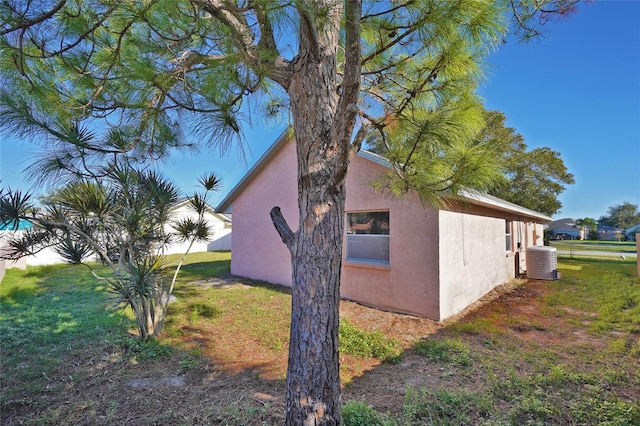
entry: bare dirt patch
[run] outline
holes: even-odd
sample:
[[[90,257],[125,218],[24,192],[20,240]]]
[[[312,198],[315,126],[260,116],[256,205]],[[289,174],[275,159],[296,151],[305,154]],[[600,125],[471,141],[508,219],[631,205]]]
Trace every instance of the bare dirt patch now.
[[[342,300],[340,306],[340,315],[349,319],[356,327],[370,331],[379,331],[401,343],[404,348],[409,347],[417,340],[437,332],[443,325],[432,320],[413,316],[378,310],[367,307],[354,302]]]

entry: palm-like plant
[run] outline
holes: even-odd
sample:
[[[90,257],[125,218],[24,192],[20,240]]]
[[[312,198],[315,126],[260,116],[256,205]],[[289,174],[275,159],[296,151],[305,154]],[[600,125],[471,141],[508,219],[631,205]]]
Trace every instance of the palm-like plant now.
[[[137,169],[125,160],[106,166],[100,179],[78,177],[62,188],[42,199],[42,207],[36,208],[31,196],[6,188],[0,195],[0,221],[9,225],[25,218],[34,224],[33,229],[12,237],[8,242],[8,249],[2,256],[13,259],[35,253],[46,247],[55,247],[64,253],[66,258],[76,263],[82,262],[89,267],[96,278],[108,282],[113,295],[113,307],[130,307],[135,315],[141,339],[161,334],[169,302],[180,269],[188,252],[195,242],[208,240],[213,236],[205,218],[207,193],[220,189],[220,181],[213,173],[200,179],[205,192],[192,196],[190,205],[197,215],[196,219],[172,220],[172,207],[178,199],[178,190],[172,183],[156,173]],[[176,266],[169,270],[163,254],[164,249],[171,241],[188,242],[188,248]],[[91,262],[85,262],[91,255],[95,255],[100,262],[108,267],[109,273],[105,274]]]
[[[597,223],[595,219],[587,217],[576,220],[576,224],[581,230],[581,237],[585,239],[589,238],[591,233],[596,231],[597,227]]]
[[[148,168],[150,161],[166,155],[171,148],[190,146],[177,128],[158,124],[163,138],[148,142],[144,126],[136,128],[125,124],[102,131],[94,130],[65,115],[65,109],[58,108],[58,115],[45,114],[3,94],[0,115],[3,119],[2,132],[12,132],[45,142],[48,148],[29,168],[31,178],[56,188],[37,205],[32,194],[0,187],[0,223],[15,230],[21,219],[26,219],[34,225],[33,229],[12,236],[1,257],[15,259],[35,253],[47,247],[54,247],[66,260],[87,265],[96,278],[108,282],[114,296],[114,307],[130,307],[134,312],[142,339],[160,334],[177,276],[185,256],[171,272],[164,261],[164,248],[173,241],[189,242],[187,253],[195,242],[209,239],[211,234],[204,216],[207,193],[220,189],[220,181],[213,173],[200,179],[204,192],[193,196],[191,205],[197,215],[191,227],[172,218],[172,208],[180,193],[173,183]],[[103,275],[88,259],[96,260],[107,266],[110,272]],[[56,186],[58,182],[67,182],[62,186]]]

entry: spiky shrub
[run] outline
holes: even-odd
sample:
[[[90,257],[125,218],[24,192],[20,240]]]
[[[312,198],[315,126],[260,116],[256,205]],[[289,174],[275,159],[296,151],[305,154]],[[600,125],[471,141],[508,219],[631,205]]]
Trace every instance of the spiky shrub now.
[[[168,306],[180,268],[195,242],[211,240],[212,232],[205,217],[207,193],[220,189],[220,180],[213,174],[202,177],[199,181],[204,191],[189,198],[189,207],[196,213],[195,218],[173,220],[172,208],[178,200],[178,191],[175,185],[155,172],[136,169],[126,161],[107,165],[99,180],[80,176],[43,199],[37,208],[30,195],[8,189],[0,192],[0,221],[9,225],[25,218],[34,224],[34,228],[11,237],[3,257],[14,259],[36,253],[46,247],[54,247],[66,259],[75,263],[83,263],[90,268],[95,277],[108,283],[113,295],[113,308],[130,307],[135,315],[140,337],[144,339],[161,334]],[[187,243],[187,249],[176,266],[166,265],[163,253],[168,244],[175,242]],[[101,273],[95,262],[85,262],[94,259],[108,267],[108,274]]]

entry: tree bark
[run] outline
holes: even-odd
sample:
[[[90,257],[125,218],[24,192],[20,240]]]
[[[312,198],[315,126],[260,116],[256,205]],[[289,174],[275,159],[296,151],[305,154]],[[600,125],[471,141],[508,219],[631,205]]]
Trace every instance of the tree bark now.
[[[308,78],[294,78],[296,84],[308,88],[306,99],[311,105],[294,107],[294,118],[298,114],[304,117],[294,121],[294,125],[298,154],[298,170],[299,218],[298,229],[289,245],[292,258],[292,309],[286,403],[287,407],[286,422],[291,425],[341,424],[340,409],[340,386],[338,352],[338,323],[339,291],[345,186],[343,182],[335,183],[334,174],[336,170],[347,167],[338,160],[339,152],[345,149],[331,139],[333,116],[335,112],[335,93],[318,93],[327,87],[326,80],[318,85],[317,81],[328,78],[316,67],[313,71],[296,73],[297,76],[310,76],[317,83],[309,85]]]
[[[292,250],[292,265],[293,275],[291,331],[289,346],[289,360],[287,376],[286,419],[288,425],[341,424],[340,409],[340,385],[338,352],[339,290],[342,236],[342,213],[344,209],[344,185],[328,198],[319,193],[308,198],[304,207],[307,224],[302,226]]]
[[[347,22],[344,71],[340,81],[337,72],[337,55],[339,43],[339,32],[343,10],[342,2],[316,1],[312,8],[327,8],[327,20],[319,23],[300,9],[299,54],[293,62],[293,69],[287,90],[290,96],[297,150],[299,223],[296,233],[291,230],[277,207],[271,212],[273,222],[283,241],[290,250],[292,266],[292,310],[286,400],[286,425],[342,425],[341,410],[338,340],[340,283],[345,195],[345,180],[350,157],[350,140],[355,121],[357,99],[359,94],[360,64],[359,23],[362,4],[358,1],[346,2],[345,17]]]

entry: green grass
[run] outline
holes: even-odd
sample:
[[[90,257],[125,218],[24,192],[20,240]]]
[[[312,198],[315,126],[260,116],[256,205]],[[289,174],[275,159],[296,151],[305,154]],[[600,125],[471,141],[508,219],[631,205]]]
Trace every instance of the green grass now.
[[[541,309],[554,320],[547,326],[531,326],[527,318],[513,317],[510,312],[499,307],[483,316],[451,324],[435,335],[416,343],[416,352],[440,367],[441,382],[431,380],[431,387],[407,388],[402,411],[391,417],[377,412],[363,402],[359,409],[367,416],[387,425],[458,425],[462,424],[517,425],[573,424],[596,425],[640,425],[640,305],[640,281],[635,272],[635,261],[576,259],[559,262],[562,279],[548,283],[550,291],[541,300]],[[552,344],[534,339],[523,340],[507,330],[511,328],[545,334],[558,329],[560,321],[568,321],[564,333],[573,331],[585,341],[577,340],[575,345]],[[589,339],[601,341],[603,346],[589,347]]]
[[[452,425],[479,424],[484,420],[491,418],[495,408],[486,394],[462,390],[443,390],[417,389],[409,388],[406,393],[403,416],[398,420],[397,425],[409,424],[414,425]]]
[[[358,329],[346,318],[342,318],[340,322],[339,331],[340,351],[346,353],[361,357],[369,357],[378,358],[386,362],[398,362],[401,352],[399,343],[386,337],[382,332],[370,332]]]
[[[272,286],[257,284],[251,287],[243,286],[233,287],[222,290],[210,287],[188,286],[177,286],[175,294],[179,300],[171,306],[170,314],[167,319],[165,332],[176,339],[192,335],[208,334],[212,326],[222,331],[225,335],[249,337],[269,351],[277,352],[286,349],[289,331],[289,314],[291,299],[290,295]]]
[[[387,415],[376,412],[371,406],[362,401],[348,401],[342,406],[343,422],[345,426],[389,426],[397,424]]]
[[[585,312],[590,312],[592,316],[588,321],[587,328],[594,332],[609,332],[614,331],[636,333],[640,333],[640,285],[635,274],[635,261],[601,261],[590,259],[579,260],[567,260],[560,261],[558,266],[563,279],[553,282],[554,293],[546,297],[545,301],[548,306],[562,306]]]
[[[601,241],[579,240],[552,240],[549,245],[558,249],[558,250],[569,251],[573,250],[586,251],[592,251],[615,252],[631,254],[636,253],[636,242]]]
[[[127,333],[136,328],[129,311],[111,310],[110,294],[105,283],[94,278],[87,267],[82,265],[28,266],[26,270],[8,269],[0,287],[0,358],[2,366],[0,404],[5,404],[30,394],[43,392],[51,386],[49,379],[56,371],[65,368],[64,361],[67,357],[88,358],[102,347],[106,352],[114,350],[127,360],[143,361],[161,358],[171,352],[171,348],[158,342],[141,342]],[[183,282],[194,277],[204,278],[228,270],[230,254],[226,253],[216,254],[199,253],[190,256],[179,281]],[[170,256],[169,260],[177,260],[178,256]],[[101,273],[108,273],[106,269],[99,269]],[[82,378],[71,377],[71,381]]]
[[[387,396],[404,395],[397,406],[379,411],[367,399],[344,400],[345,425],[450,425],[469,424],[502,425],[572,424],[632,425],[640,423],[640,279],[636,275],[636,262],[628,260],[560,259],[561,280],[546,282],[533,318],[516,314],[498,302],[494,308],[443,327],[438,333],[416,343],[409,362],[385,364],[380,380],[392,382]],[[155,369],[174,369],[181,374],[197,373],[208,363],[207,347],[217,347],[232,362],[244,349],[242,342],[252,341],[263,351],[285,360],[289,325],[290,294],[284,289],[261,284],[215,288],[183,284],[188,281],[203,280],[229,272],[229,252],[190,255],[176,289],[177,302],[171,305],[164,339],[143,343],[127,335],[136,326],[127,312],[109,310],[109,291],[82,266],[29,267],[24,271],[10,269],[0,286],[0,407],[31,413],[21,419],[27,424],[71,424],[81,412],[87,425],[96,419],[117,424],[130,396],[119,399],[113,391],[107,399],[83,393],[82,386],[112,387],[141,372],[153,376]],[[363,360],[374,358],[390,361],[405,359],[396,342],[381,333],[360,330],[347,319],[341,320],[341,351]],[[211,404],[191,399],[176,405],[167,399],[167,410],[150,407],[155,423],[204,424],[211,422]],[[271,408],[238,394],[235,404],[216,406],[227,424],[260,424]],[[424,382],[406,382],[401,378],[416,364]],[[357,389],[368,374],[350,381],[348,389]],[[525,333],[536,333],[543,338],[558,335],[556,339],[521,338]],[[199,389],[195,384],[184,396]],[[136,407],[143,410],[151,400]],[[199,423],[185,418],[209,420]]]
[[[73,352],[81,355],[89,341],[99,345],[110,343],[115,336],[124,335],[131,324],[129,319],[121,314],[108,311],[105,307],[108,301],[104,286],[92,279],[87,268],[83,266],[58,265],[42,267],[29,267],[24,271],[9,268],[0,286],[0,358],[2,362],[2,392],[0,396],[0,404],[19,396],[44,390],[48,384],[47,378],[60,366],[64,355]]]
[[[449,363],[460,366],[466,366],[472,363],[471,351],[469,345],[459,338],[445,338],[444,340],[427,338],[416,343],[415,347],[418,353],[426,357],[430,360],[436,362]]]
[[[192,253],[188,255],[178,277],[178,283],[182,283],[209,278],[229,272],[230,268],[230,251],[219,251],[217,252],[204,252]],[[166,257],[166,262],[167,266],[176,265],[182,255],[174,254]]]

